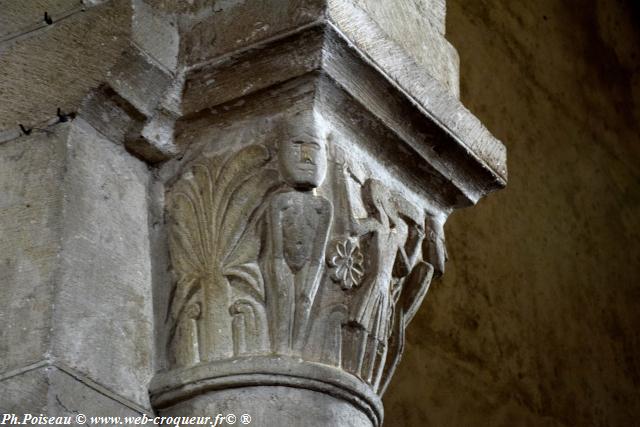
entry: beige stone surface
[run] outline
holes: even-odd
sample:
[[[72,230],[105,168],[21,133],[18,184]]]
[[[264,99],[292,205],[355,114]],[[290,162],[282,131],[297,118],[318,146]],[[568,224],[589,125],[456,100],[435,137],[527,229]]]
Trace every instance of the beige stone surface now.
[[[50,303],[54,293],[62,230],[61,213],[63,192],[59,184],[62,179],[65,160],[64,144],[68,131],[58,128],[56,134],[49,135],[38,133],[0,145],[0,298],[2,302],[0,316],[0,374],[44,359],[50,345],[52,308]]]
[[[79,412],[91,416],[139,416],[144,412],[136,408],[132,408],[108,391],[82,378],[75,372],[64,370],[54,366],[41,366],[7,378],[0,377],[0,414],[14,414],[22,420],[25,414],[30,414],[35,417],[41,414],[58,417],[70,417],[72,421]]]
[[[397,43],[425,69],[432,76],[456,96],[459,94],[458,56],[455,50],[444,37],[445,13],[445,0],[398,0],[390,1],[368,0],[353,0],[354,4],[366,11],[367,15],[378,24],[389,37]]]
[[[455,214],[447,226],[450,260],[445,278],[435,284],[409,333],[406,357],[386,398],[387,426],[452,425],[632,425],[640,409],[639,273],[640,267],[640,185],[638,137],[639,57],[638,12],[621,2],[543,0],[539,2],[514,2],[449,0],[447,36],[461,54],[462,99],[487,127],[508,145],[512,175],[508,190],[484,201],[477,208]],[[0,41],[0,131],[37,124],[54,117],[56,109],[74,110],[88,91],[102,82],[124,51],[129,51],[130,2],[114,0],[87,12],[79,13],[15,41]],[[2,188],[0,223],[12,225],[1,234],[0,278],[16,282],[3,292],[24,294],[0,315],[1,320],[27,313],[35,334],[26,338],[13,330],[11,340],[0,339],[0,353],[9,347],[24,351],[0,362],[3,370],[38,360],[47,347],[48,313],[36,309],[46,296],[55,253],[57,218],[52,199],[59,191],[52,168],[30,172],[20,187]],[[210,24],[218,18],[194,22],[193,37],[201,40],[216,39],[219,54],[317,19],[320,2],[309,1],[310,8],[285,26],[266,29],[257,18],[238,31],[257,30],[246,40],[236,41],[236,32],[217,34]],[[0,146],[0,178],[13,183],[21,162],[10,159],[15,156],[38,157],[37,164],[46,163],[49,149],[55,170],[55,146],[40,133],[37,139],[23,138]],[[143,390],[123,391],[124,368],[96,362],[97,369],[84,363],[93,348],[104,349],[107,343],[90,340],[80,344],[71,365],[96,376],[114,373],[111,388],[134,400],[143,398]],[[22,15],[19,1],[1,2],[0,11],[1,39],[38,21],[41,9],[73,3],[42,1]],[[75,257],[95,259],[86,243],[98,243],[133,253],[140,249],[93,232],[94,241],[83,241],[66,251]],[[128,220],[111,202],[79,198],[68,206],[89,202],[95,221]],[[85,288],[91,300],[103,301],[105,293],[134,281],[139,272],[132,268],[122,277],[108,274],[105,287]],[[79,327],[86,331],[98,326],[129,336],[128,344],[147,339],[128,334],[134,327],[85,316]],[[398,12],[378,5],[375,14],[378,23],[402,46],[404,33],[390,23]],[[205,43],[188,52],[189,61],[204,60],[210,53]],[[82,191],[102,197],[98,178]],[[32,255],[45,266],[7,264],[6,258],[28,263]],[[69,283],[79,283],[86,271],[70,270]],[[418,62],[430,60],[428,49],[415,54]],[[38,242],[37,247],[22,248],[20,238]],[[406,49],[421,49],[415,38],[407,39]],[[117,300],[113,303],[131,312],[129,301]],[[143,190],[139,185],[136,197],[126,196],[141,204]],[[105,169],[100,176],[106,182],[116,175]],[[133,357],[147,360],[148,352],[144,349]],[[176,58],[158,58],[168,67]],[[92,231],[92,221],[87,218],[83,229]],[[419,9],[427,3],[405,0]],[[420,28],[419,16],[410,28]],[[270,20],[274,10],[260,19]],[[43,150],[27,150],[34,144]],[[74,344],[71,332],[67,344]]]
[[[322,427],[338,425],[342,427],[373,427],[370,419],[353,405],[331,395],[302,388],[275,386],[270,387],[243,387],[232,389],[216,391],[198,396],[192,400],[178,403],[172,407],[169,413],[158,411],[160,416],[187,417],[202,414],[228,414],[239,414],[248,413],[251,417],[251,424],[261,426]],[[248,405],[247,402],[267,402],[272,403],[265,405]],[[235,425],[243,425],[241,417]],[[234,425],[230,422],[222,424]],[[272,410],[277,405],[277,411]]]
[[[82,376],[102,385],[114,395],[140,408],[149,407],[147,385],[152,373],[151,269],[149,255],[147,196],[149,177],[146,165],[126,153],[124,148],[103,138],[80,118],[0,145],[0,335],[0,383],[0,403],[6,404],[9,397],[22,401],[22,395],[36,394],[27,374],[21,381],[14,377],[37,366],[65,365]]]
[[[145,164],[126,153],[124,148],[105,139],[80,118],[72,123],[66,143],[68,161],[63,184],[65,188],[62,249],[59,256],[59,282],[54,302],[52,354],[56,359],[141,407],[148,407],[147,384],[153,372],[152,357],[153,332],[151,318],[151,269],[149,251],[147,194],[149,183],[149,173]]]
[[[45,12],[54,21],[75,12],[82,6],[80,0],[29,0],[29,7],[25,7],[25,0],[3,0],[0,4],[0,41],[22,36],[26,32],[49,24],[44,20]]]
[[[0,122],[0,133],[6,129],[17,128],[19,123],[27,127],[39,125],[56,116],[57,107],[64,112],[75,111],[87,92],[105,80],[108,71],[127,47],[130,28],[130,2],[123,0],[114,0],[104,4],[73,15],[19,39],[0,42]],[[22,11],[28,17],[39,10],[23,1],[20,9],[12,1],[0,8],[0,19],[7,19],[19,26],[11,17]],[[29,24],[20,22],[19,28],[29,28]],[[48,2],[60,4],[65,2]]]
[[[434,283],[420,312],[408,330],[407,354],[385,398],[387,426],[530,426],[624,426],[636,424],[640,406],[640,212],[639,79],[640,37],[637,25],[639,14],[626,2],[563,2],[555,0],[516,2],[449,0],[447,35],[461,55],[462,101],[508,146],[510,174],[509,187],[469,210],[455,213],[446,227],[450,260],[443,280]]]

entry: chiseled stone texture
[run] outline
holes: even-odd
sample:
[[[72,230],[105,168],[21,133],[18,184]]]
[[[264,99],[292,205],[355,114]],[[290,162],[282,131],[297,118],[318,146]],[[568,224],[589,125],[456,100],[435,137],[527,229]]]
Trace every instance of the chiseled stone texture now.
[[[57,107],[64,112],[74,111],[90,89],[104,81],[108,72],[124,50],[128,50],[131,14],[130,0],[113,0],[92,8],[74,13],[57,22],[57,16],[72,6],[79,6],[79,1],[25,1],[11,0],[0,2],[0,100],[0,137],[6,129],[18,129],[18,123],[28,127],[39,125],[56,116]],[[33,26],[42,24],[43,16],[47,10],[54,20],[53,24],[33,31]],[[7,37],[22,33],[22,36],[6,41]],[[12,23],[5,27],[4,21]]]
[[[346,1],[351,1],[366,12],[369,17],[378,24],[389,37],[397,43],[425,69],[429,74],[456,96],[459,94],[459,59],[456,51],[444,37],[445,11],[445,0],[395,0],[391,1],[369,0],[329,0],[329,2],[340,3]]]
[[[0,145],[0,199],[1,299],[5,302],[0,313],[0,378],[6,378],[35,363],[54,364],[96,383],[107,391],[141,409],[149,406],[146,385],[152,373],[151,271],[148,242],[147,194],[149,175],[146,165],[129,155],[123,148],[105,139],[82,120],[51,127],[46,133],[38,132]]]
[[[111,390],[140,405],[147,406],[147,392],[146,385],[152,371],[152,347],[151,270],[149,252],[147,208],[147,190],[149,183],[149,174],[146,165],[126,153],[123,148],[103,138],[81,120],[77,120],[71,130],[67,144],[68,161],[65,177],[65,194],[63,246],[59,262],[60,274],[55,304],[63,309],[54,311],[53,327],[54,331],[53,354],[72,368],[84,373]]]
[[[50,345],[52,304],[61,241],[63,190],[61,184],[65,160],[65,140],[69,132],[66,126],[51,136],[39,133],[0,145],[0,284],[0,299],[2,303],[0,314],[0,372],[6,372],[44,359]]]
[[[8,39],[19,36],[25,29],[29,29],[47,25],[44,19],[44,12],[53,18],[70,13],[77,9],[80,4],[79,0],[31,0],[26,8],[24,0],[4,0],[0,6],[0,40]]]
[[[586,1],[579,4],[554,0],[519,2],[449,0],[448,5],[448,36],[461,55],[462,101],[508,146],[511,175],[508,188],[467,211],[454,214],[447,226],[449,261],[444,279],[433,284],[422,310],[409,328],[406,355],[385,398],[386,425],[395,427],[456,425],[525,426],[626,426],[636,424],[640,408],[640,343],[638,332],[640,319],[640,151],[638,124],[640,120],[640,41],[638,9],[629,2]]]
[[[35,369],[4,379],[1,383],[2,391],[0,403],[0,413],[4,414],[8,413],[15,414],[20,417],[24,414],[30,414],[34,416],[45,414],[49,417],[71,417],[72,421],[79,412],[89,416],[140,416],[141,412],[131,408],[89,385],[78,380],[68,373],[55,367],[43,367]]]

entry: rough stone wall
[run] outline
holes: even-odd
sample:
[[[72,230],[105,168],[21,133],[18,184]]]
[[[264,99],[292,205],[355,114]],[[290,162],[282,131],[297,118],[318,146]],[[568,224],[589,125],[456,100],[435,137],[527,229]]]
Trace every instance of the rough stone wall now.
[[[0,140],[8,139],[21,123],[26,128],[41,127],[56,115],[57,107],[63,112],[76,111],[80,102],[89,90],[99,85],[122,53],[128,49],[131,15],[130,1],[115,0],[96,7],[89,7],[92,3],[87,1],[83,4],[78,0],[57,0],[24,2],[20,0],[7,0],[0,2],[0,101]],[[47,25],[42,19],[46,11],[53,24]]]
[[[459,51],[462,101],[508,147],[510,176],[508,188],[481,202],[477,207],[454,214],[446,228],[450,261],[444,279],[433,284],[425,303],[409,330],[406,354],[385,400],[387,426],[635,426],[640,409],[640,166],[638,127],[640,120],[640,10],[629,1],[544,1],[448,0],[447,37]]]

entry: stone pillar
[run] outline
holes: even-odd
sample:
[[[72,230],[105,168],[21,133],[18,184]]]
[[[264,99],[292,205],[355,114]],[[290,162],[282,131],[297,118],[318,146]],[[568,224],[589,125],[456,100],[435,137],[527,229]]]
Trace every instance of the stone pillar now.
[[[458,100],[457,55],[444,38],[444,0],[406,0],[390,2],[367,0],[273,0],[257,2],[150,1],[132,0],[132,42],[98,88],[86,97],[70,129],[81,129],[87,143],[77,147],[88,163],[69,153],[65,158],[72,168],[84,168],[80,183],[89,178],[88,188],[62,177],[70,192],[62,234],[63,250],[78,264],[62,266],[63,287],[45,305],[62,297],[91,299],[89,266],[111,270],[111,259],[88,261],[81,230],[98,235],[107,250],[114,245],[106,235],[122,236],[126,242],[111,272],[138,265],[105,293],[130,307],[110,314],[94,300],[102,322],[132,322],[130,333],[144,333],[134,341],[151,347],[150,325],[154,324],[154,361],[132,358],[138,350],[124,345],[126,371],[130,373],[128,395],[148,386],[151,407],[160,415],[250,414],[255,425],[324,426],[380,426],[384,417],[381,398],[403,353],[404,330],[420,306],[433,278],[443,274],[446,255],[442,225],[452,210],[470,205],[506,183],[505,149]],[[96,332],[85,328],[66,333],[79,317],[74,310],[63,308],[59,315],[46,317],[61,334],[51,338],[62,356]],[[109,207],[112,194],[128,190],[131,179],[139,197],[118,201],[118,206],[132,206],[133,217],[104,218],[75,194],[93,194],[97,206]],[[115,165],[117,183],[107,191],[91,178],[103,163]],[[107,367],[96,362],[94,379],[105,382]],[[95,342],[115,336],[100,324]],[[130,295],[132,279],[143,296],[139,301]],[[130,396],[145,411],[145,398]],[[131,169],[132,178],[118,171]]]

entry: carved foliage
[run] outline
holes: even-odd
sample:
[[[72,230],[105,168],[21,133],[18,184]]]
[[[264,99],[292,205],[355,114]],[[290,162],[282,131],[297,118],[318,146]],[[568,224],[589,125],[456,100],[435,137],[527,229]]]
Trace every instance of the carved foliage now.
[[[270,160],[269,152],[263,146],[253,146],[228,156],[219,156],[197,162],[168,192],[169,231],[171,260],[176,279],[169,312],[171,354],[176,365],[187,365],[230,356],[236,352],[263,351],[268,340],[264,309],[264,283],[256,260],[260,241],[256,234],[256,222],[260,214],[263,200],[277,185],[277,171],[267,167]],[[197,311],[190,307],[200,307]]]
[[[201,362],[253,354],[288,354],[339,367],[369,383],[376,391],[383,392],[402,354],[405,326],[413,316],[425,295],[436,267],[441,271],[445,255],[439,222],[375,179],[354,180],[343,156],[331,163],[330,199],[315,193],[315,188],[322,185],[327,166],[324,142],[316,139],[286,138],[279,142],[279,161],[270,158],[268,150],[261,146],[253,146],[228,155],[205,159],[194,164],[168,192],[171,260],[176,281],[169,314],[171,363],[175,366],[190,366]],[[363,207],[357,215],[355,205]]]

